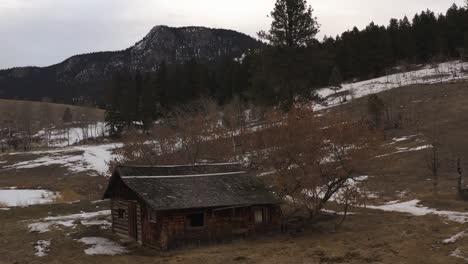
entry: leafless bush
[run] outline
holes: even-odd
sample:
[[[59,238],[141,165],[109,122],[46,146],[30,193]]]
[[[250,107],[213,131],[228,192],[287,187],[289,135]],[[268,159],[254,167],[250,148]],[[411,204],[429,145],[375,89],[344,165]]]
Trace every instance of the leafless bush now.
[[[288,201],[295,209],[292,213],[305,209],[308,213],[310,218],[316,217],[331,198],[344,199],[346,207],[358,200],[352,193],[352,182],[356,180],[364,161],[372,155],[376,141],[380,139],[381,134],[370,130],[364,122],[352,123],[346,118],[339,116],[331,116],[325,123],[314,117],[311,111],[303,109],[292,109],[285,119],[281,113],[275,112],[269,113],[268,122],[269,127],[262,131],[262,142],[261,151],[257,151],[255,166],[267,167],[275,171],[273,183],[274,191]]]
[[[118,153],[121,158],[113,162],[113,164],[171,164],[249,160],[248,165],[252,171],[272,171],[271,177],[264,177],[268,186],[291,205],[292,213],[305,210],[311,218],[317,216],[328,201],[333,200],[343,204],[345,212],[349,206],[361,204],[365,195],[355,189],[355,182],[361,175],[368,158],[374,155],[374,149],[383,134],[376,130],[370,130],[366,122],[353,122],[345,116],[331,114],[325,119],[320,119],[311,111],[306,108],[294,108],[287,113],[273,110],[265,112],[265,119],[260,127],[253,129],[248,127],[243,108],[237,101],[226,107],[221,115],[219,109],[210,103],[199,103],[179,110],[164,122],[160,123],[149,133],[134,131],[124,136],[124,146]]]

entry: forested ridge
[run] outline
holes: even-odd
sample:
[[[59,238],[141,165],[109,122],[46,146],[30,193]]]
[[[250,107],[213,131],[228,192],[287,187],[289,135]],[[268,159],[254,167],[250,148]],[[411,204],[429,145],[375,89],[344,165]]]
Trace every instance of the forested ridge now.
[[[317,19],[312,15],[313,9],[303,1],[285,1],[279,1],[271,14],[274,20],[270,32],[260,32],[258,36],[266,42],[262,48],[246,51],[242,57],[234,58],[226,56],[215,61],[206,62],[194,58],[182,64],[171,64],[162,63],[155,72],[120,72],[115,75],[108,91],[108,120],[119,120],[121,128],[130,125],[136,120],[148,123],[175,108],[201,97],[212,97],[221,105],[234,99],[257,105],[280,105],[288,108],[296,98],[307,100],[314,97],[314,89],[327,86],[340,86],[341,81],[362,80],[388,74],[396,70],[396,66],[402,68],[416,64],[425,64],[456,59],[466,59],[468,55],[468,8],[452,5],[445,14],[436,14],[429,9],[417,14],[412,18],[391,19],[387,26],[379,26],[372,22],[363,29],[354,28],[336,37],[325,37],[321,42],[315,38],[320,27]],[[288,33],[279,22],[287,8],[292,9],[300,18],[294,26],[299,25],[304,28],[288,38]]]

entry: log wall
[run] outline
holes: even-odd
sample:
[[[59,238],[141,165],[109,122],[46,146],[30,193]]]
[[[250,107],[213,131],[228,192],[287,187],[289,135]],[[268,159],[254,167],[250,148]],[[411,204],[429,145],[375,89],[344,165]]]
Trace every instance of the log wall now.
[[[163,249],[175,248],[192,245],[198,246],[204,244],[222,243],[231,241],[237,238],[243,238],[272,230],[279,230],[281,223],[281,212],[278,206],[274,205],[265,205],[267,206],[209,209],[198,209],[178,211],[158,212],[158,216],[156,221],[150,221],[144,217],[143,220],[143,244]],[[204,227],[190,227],[189,214],[203,212],[204,216]],[[262,223],[255,223],[254,212],[259,209],[262,210],[264,218]]]
[[[142,221],[141,206],[139,202],[135,201],[130,201],[124,200],[114,199],[111,201],[112,223],[112,231],[120,236],[128,238],[132,238],[141,244],[142,242]],[[134,205],[136,216],[135,222],[136,226],[131,226],[130,215],[131,211],[130,208]],[[132,237],[131,235],[133,232],[129,229],[133,227],[136,231],[136,237]],[[123,214],[123,218],[121,218],[119,214]]]

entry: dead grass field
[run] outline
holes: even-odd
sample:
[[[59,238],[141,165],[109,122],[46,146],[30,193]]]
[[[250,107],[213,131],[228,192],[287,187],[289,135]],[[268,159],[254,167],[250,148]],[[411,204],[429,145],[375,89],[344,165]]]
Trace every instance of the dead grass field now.
[[[28,114],[30,115],[31,120],[41,120],[41,115],[46,111],[50,115],[48,118],[53,121],[57,120],[58,121],[62,120],[63,114],[66,108],[70,108],[74,118],[76,120],[79,115],[84,114],[89,118],[89,121],[104,121],[104,110],[86,107],[75,106],[62,104],[58,104],[43,102],[28,101],[12,100],[0,99],[0,123],[5,121],[16,120],[17,116]]]
[[[387,264],[466,263],[464,259],[449,256],[456,248],[468,255],[468,238],[462,239],[453,244],[444,245],[441,241],[468,229],[468,224],[456,223],[435,215],[419,216],[360,208],[351,209],[355,214],[350,216],[341,228],[336,229],[335,224],[339,221],[338,216],[325,217],[316,223],[309,226],[303,233],[293,234],[279,233],[229,244],[197,248],[189,248],[166,252],[159,252],[127,245],[130,253],[120,256],[88,256],[83,253],[87,247],[75,240],[87,236],[105,237],[116,239],[109,230],[79,226],[74,229],[64,228],[41,234],[28,232],[28,221],[48,216],[104,210],[108,207],[107,202],[93,203],[84,200],[95,200],[100,198],[99,186],[105,186],[106,179],[99,177],[88,177],[86,173],[64,176],[66,172],[61,166],[0,172],[0,187],[18,186],[31,188],[40,187],[56,191],[70,190],[80,195],[82,203],[43,205],[0,211],[0,263],[188,263],[192,264],[199,263],[308,263],[312,264],[339,263],[378,263]],[[378,94],[386,101],[393,101],[399,107],[418,112],[421,121],[419,132],[416,125],[407,125],[389,135],[388,143],[393,142],[390,138],[422,134],[410,140],[382,146],[381,154],[394,153],[397,147],[415,147],[427,144],[423,141],[436,124],[440,131],[442,164],[438,192],[434,194],[430,173],[425,165],[425,150],[399,153],[369,160],[368,169],[363,174],[371,176],[365,186],[379,197],[369,202],[375,205],[394,200],[409,201],[417,198],[423,205],[434,208],[468,213],[468,202],[459,200],[456,195],[457,177],[455,167],[456,158],[462,158],[464,167],[468,172],[468,83],[417,86],[401,88]],[[358,118],[367,113],[367,98],[361,98],[339,108]],[[48,257],[39,258],[34,256],[34,242],[49,238],[52,242]],[[21,159],[21,156],[10,156],[11,159]],[[8,165],[18,160],[7,160]],[[93,189],[91,196],[86,194]]]

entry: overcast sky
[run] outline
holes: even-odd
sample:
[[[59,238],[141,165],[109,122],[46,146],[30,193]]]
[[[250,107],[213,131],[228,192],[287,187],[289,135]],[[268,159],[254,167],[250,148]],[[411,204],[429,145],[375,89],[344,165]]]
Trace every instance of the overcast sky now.
[[[4,68],[29,65],[44,66],[57,63],[75,54],[97,51],[118,50],[129,47],[146,35],[154,25],[182,26],[193,25],[233,29],[254,36],[260,29],[268,29],[270,21],[267,16],[273,7],[275,0],[0,0],[0,68]],[[314,9],[314,15],[318,17],[321,28],[319,39],[326,35],[336,35],[356,25],[361,28],[371,21],[386,25],[391,17],[413,16],[417,12],[428,8],[438,13],[446,11],[452,3],[463,4],[462,0],[308,0]]]

